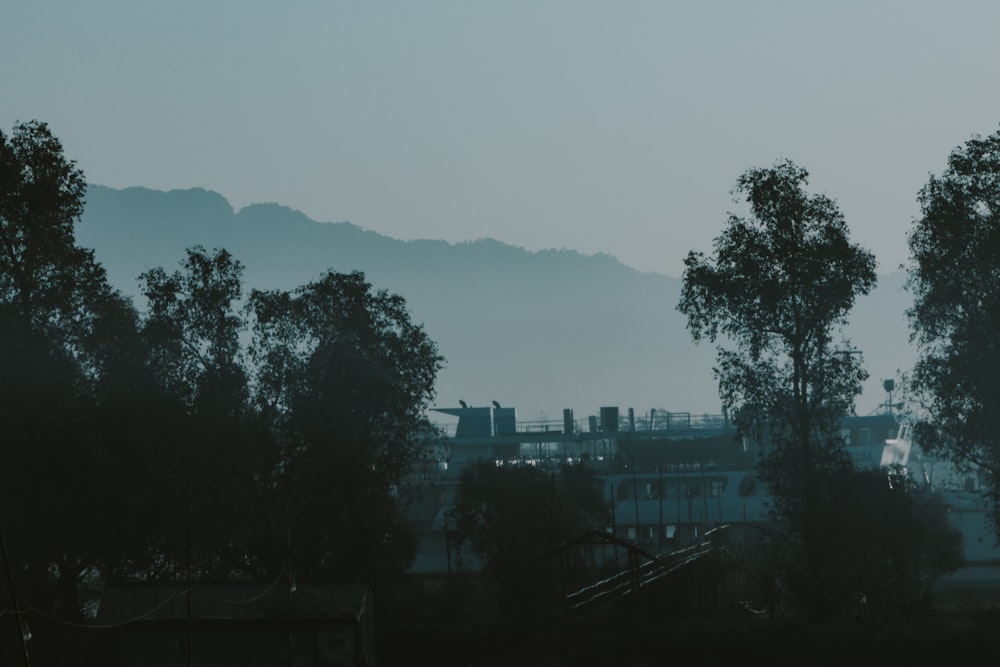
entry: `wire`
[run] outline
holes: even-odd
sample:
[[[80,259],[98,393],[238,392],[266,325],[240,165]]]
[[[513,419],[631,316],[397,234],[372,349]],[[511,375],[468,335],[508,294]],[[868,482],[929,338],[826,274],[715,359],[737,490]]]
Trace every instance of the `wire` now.
[[[252,603],[264,597],[280,583],[285,573],[284,568],[272,583],[262,592],[244,600],[234,600],[215,595],[202,585],[196,584],[190,587],[186,587],[163,600],[150,609],[127,620],[112,624],[80,623],[58,617],[35,607],[31,606],[21,612],[13,612],[7,609],[0,610],[0,618],[8,612],[26,615],[30,612],[50,620],[69,626],[90,629],[104,629],[120,627],[143,620],[165,606],[173,600],[189,593],[200,587],[202,593],[225,603],[236,605],[243,605]]]
[[[231,604],[238,605],[249,604],[258,600],[264,597],[280,582],[287,571],[283,568],[279,573],[276,579],[260,593],[245,600],[233,600],[216,595],[205,588],[203,592],[209,596],[217,600]]]
[[[32,606],[19,613],[26,615],[31,612],[48,619],[66,625],[88,629],[103,629],[119,627],[140,621],[163,607],[172,600],[189,593],[195,587],[193,586],[184,589],[166,598],[152,608],[130,619],[114,624],[79,623],[58,617]]]

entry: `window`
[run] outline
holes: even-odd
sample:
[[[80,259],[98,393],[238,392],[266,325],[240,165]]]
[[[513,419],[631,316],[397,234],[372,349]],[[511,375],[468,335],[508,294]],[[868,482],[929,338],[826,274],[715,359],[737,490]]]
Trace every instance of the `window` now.
[[[637,537],[637,532],[635,527],[627,527],[627,539],[631,540],[635,540]]]
[[[725,480],[721,479],[711,480],[711,497],[717,497],[721,496],[725,486]]]
[[[667,539],[674,539],[676,536],[677,526],[673,524],[669,524],[664,527],[664,537]]]

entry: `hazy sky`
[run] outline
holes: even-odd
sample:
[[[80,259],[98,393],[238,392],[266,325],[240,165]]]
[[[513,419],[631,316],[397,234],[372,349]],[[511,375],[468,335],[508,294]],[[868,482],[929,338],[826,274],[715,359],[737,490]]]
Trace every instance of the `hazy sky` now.
[[[637,269],[679,276],[688,249],[708,250],[734,206],[729,192],[742,171],[787,157],[811,171],[810,189],[837,199],[856,240],[876,253],[882,273],[895,270],[906,258],[905,235],[917,211],[915,195],[930,173],[943,170],[949,151],[972,136],[1000,130],[1000,2],[640,2],[415,0],[399,2],[156,0],[4,0],[0,13],[0,127],[7,133],[17,120],[43,119],[93,183],[166,189],[200,186],[220,192],[237,208],[256,202],[280,202],[321,221],[346,221],[394,237],[460,241],[491,237],[532,250],[555,247],[609,253]]]

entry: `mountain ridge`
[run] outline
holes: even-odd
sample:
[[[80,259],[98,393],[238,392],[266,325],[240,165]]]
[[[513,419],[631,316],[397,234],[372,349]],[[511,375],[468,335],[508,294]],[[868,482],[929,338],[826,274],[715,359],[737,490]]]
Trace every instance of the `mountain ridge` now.
[[[438,379],[438,405],[455,406],[460,398],[473,405],[489,405],[492,399],[519,410],[519,419],[559,419],[563,408],[573,409],[578,417],[597,413],[601,406],[633,407],[639,415],[653,408],[682,412],[717,413],[721,410],[713,375],[714,347],[694,344],[677,309],[681,279],[636,269],[607,254],[586,255],[571,249],[528,250],[490,238],[454,243],[434,239],[398,240],[347,222],[317,222],[293,208],[272,202],[252,204],[237,210],[221,194],[202,188],[163,191],[140,187],[118,189],[91,184],[77,233],[78,243],[94,250],[113,284],[141,304],[136,277],[155,266],[174,271],[188,247],[225,248],[244,264],[246,289],[290,289],[317,278],[324,270],[363,271],[374,287],[404,296],[414,321],[422,323],[447,361]],[[881,402],[881,379],[912,363],[900,291],[902,274],[880,274],[877,290],[860,300],[847,330],[868,359],[877,360],[858,410],[867,413]]]

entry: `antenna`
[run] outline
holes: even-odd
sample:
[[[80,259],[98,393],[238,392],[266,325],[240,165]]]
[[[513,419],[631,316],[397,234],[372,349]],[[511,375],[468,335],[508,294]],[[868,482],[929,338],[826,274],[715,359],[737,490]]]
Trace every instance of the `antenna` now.
[[[892,394],[895,388],[895,384],[894,379],[885,379],[883,382],[883,388],[887,393],[887,399],[882,405],[886,410],[887,414],[892,415],[894,409],[898,410],[902,409],[903,404],[902,402],[894,403],[892,401]]]

